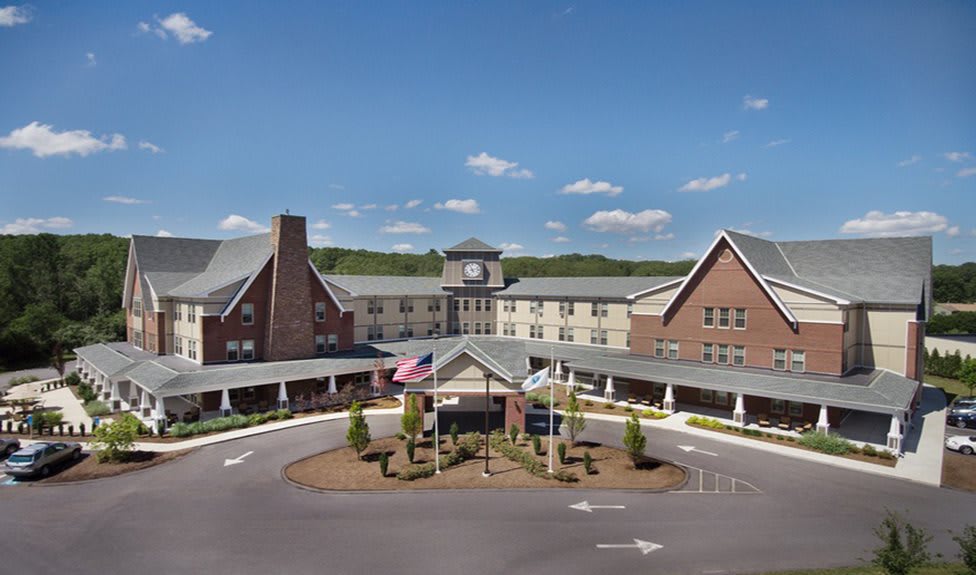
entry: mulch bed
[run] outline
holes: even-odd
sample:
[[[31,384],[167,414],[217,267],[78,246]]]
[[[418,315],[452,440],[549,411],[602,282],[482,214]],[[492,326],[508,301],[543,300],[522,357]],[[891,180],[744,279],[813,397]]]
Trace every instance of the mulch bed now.
[[[50,476],[36,482],[47,484],[76,482],[115,476],[151,467],[177,459],[193,450],[186,449],[163,453],[139,451],[135,451],[130,454],[129,460],[123,463],[99,463],[95,454],[83,454],[82,458]]]
[[[782,439],[778,439],[775,433],[773,437],[744,435],[740,432],[726,429],[717,429],[709,427],[691,424],[686,424],[697,428],[724,434],[742,437],[746,439],[781,445],[797,449],[818,453],[824,453],[804,446],[795,441],[791,442],[785,437]],[[866,462],[889,467],[895,467],[897,459],[884,459],[876,456],[872,457],[859,453],[849,453],[841,455],[824,454],[848,459]]]
[[[628,412],[626,407],[616,406],[609,408],[605,407],[606,401],[585,396],[577,395],[578,404],[581,410],[586,413],[594,413],[630,417],[632,412],[637,412],[639,419],[655,420],[660,419],[655,417],[647,417],[643,415],[643,411],[649,409],[655,412],[655,408],[638,403],[628,405],[632,409]],[[565,386],[559,385],[554,392],[554,397],[557,403],[556,410],[564,410],[568,404],[568,394],[565,390]],[[539,394],[548,396],[548,390],[540,390]],[[587,403],[592,403],[592,405],[587,405]]]
[[[364,453],[364,460],[358,460],[353,450],[348,447],[322,453],[290,464],[284,471],[286,477],[295,483],[318,489],[367,491],[376,490],[473,489],[481,488],[516,489],[556,488],[666,490],[680,486],[686,479],[685,470],[672,464],[651,460],[640,470],[636,470],[625,452],[596,444],[571,446],[568,441],[559,441],[567,444],[567,463],[559,465],[558,456],[554,453],[554,470],[572,471],[581,481],[569,483],[534,476],[492,449],[488,457],[492,477],[482,477],[484,466],[484,443],[477,457],[442,471],[441,475],[410,481],[399,480],[394,476],[407,462],[405,441],[394,438],[386,438],[373,441]],[[433,461],[432,441],[426,437],[416,448],[415,463]],[[583,452],[589,450],[597,473],[586,476],[582,462]],[[381,477],[378,461],[379,454],[385,451],[390,455],[388,477]],[[453,446],[449,436],[442,436],[441,454],[449,453]],[[536,457],[546,464],[548,441],[543,439],[543,455]],[[531,453],[531,443],[519,440],[518,445]]]
[[[942,485],[948,487],[970,491],[976,491],[976,455],[963,455],[956,452],[945,450],[944,454],[942,474]]]

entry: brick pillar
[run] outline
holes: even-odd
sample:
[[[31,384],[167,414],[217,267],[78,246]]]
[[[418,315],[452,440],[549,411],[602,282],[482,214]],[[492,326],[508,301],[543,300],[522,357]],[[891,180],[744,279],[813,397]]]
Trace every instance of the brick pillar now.
[[[271,243],[274,249],[273,273],[263,359],[270,361],[279,361],[315,357],[315,351],[310,269],[308,262],[308,253],[305,218],[300,216],[280,215],[272,217]]]
[[[925,327],[924,322],[914,321],[909,321],[908,325],[906,343],[906,368],[905,377],[921,382],[924,371],[924,353],[922,350],[924,345]]]
[[[517,424],[522,433],[526,432],[526,415],[525,411],[526,405],[524,394],[506,396],[505,407],[505,428],[506,434],[513,423]]]

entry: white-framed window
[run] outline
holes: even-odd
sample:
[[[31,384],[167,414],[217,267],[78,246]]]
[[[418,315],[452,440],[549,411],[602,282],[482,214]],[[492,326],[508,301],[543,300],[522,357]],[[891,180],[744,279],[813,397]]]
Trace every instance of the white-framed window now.
[[[188,341],[188,346],[187,357],[192,360],[197,361],[197,341],[192,339]]]
[[[327,339],[327,348],[329,352],[336,352],[338,349],[338,338],[337,334],[328,334]]]
[[[575,341],[574,340],[574,329],[573,327],[569,327],[567,328],[566,337],[566,341],[571,342]]]
[[[714,398],[712,390],[701,388],[700,391],[700,401],[704,403],[712,403]]]
[[[477,335],[481,335],[482,331],[482,323],[480,322],[474,322],[474,334]],[[475,301],[479,301],[481,300],[477,300]]]
[[[241,360],[254,360],[254,340],[242,340],[241,345]]]
[[[469,322],[463,322],[462,325],[462,334],[467,336],[470,332],[470,326]]]
[[[367,314],[372,316],[375,312],[374,304],[373,300],[368,300],[367,303]]]
[[[378,300],[376,303],[376,314],[382,315],[384,312],[384,305],[383,300]]]
[[[456,298],[453,301],[453,308],[454,312],[459,312],[460,310],[460,300]]]
[[[675,340],[668,340],[668,359],[679,359],[679,342]]]
[[[786,349],[773,349],[773,370],[786,370]]]
[[[781,399],[771,399],[771,411],[774,413],[781,414],[785,413],[785,401]]]
[[[719,328],[730,328],[730,308],[719,308],[719,312],[718,325]]]
[[[565,316],[566,310],[566,302],[561,300],[558,304],[558,310],[559,314],[561,317]]]
[[[538,314],[541,315],[543,314],[544,310],[544,301],[539,301],[538,304]]]
[[[608,331],[606,330],[601,330],[600,333],[600,345],[608,345]]]
[[[492,331],[491,325],[493,325],[489,322],[484,323],[484,334],[487,335],[491,335]]]
[[[195,304],[189,304],[187,307],[187,323],[196,323],[197,312]]]
[[[475,299],[474,302],[475,304],[474,309],[477,313],[482,311],[482,299]]]
[[[176,303],[174,305],[174,321],[182,321],[182,304]]]
[[[630,348],[631,344],[630,330],[629,332],[629,329],[626,333],[625,342],[625,347]]]
[[[406,300],[404,299],[400,299],[399,302],[399,313],[406,313]]]
[[[570,316],[574,316],[575,310],[575,302],[571,301],[567,303],[567,315]]]
[[[729,405],[729,396],[727,392],[721,391],[714,391],[714,403],[718,405]]]
[[[326,306],[325,302],[317,302],[315,305],[315,321],[321,322],[326,320]]]
[[[746,329],[746,309],[742,308],[734,308],[734,329],[738,329],[742,330]]]
[[[398,337],[401,338],[405,338],[406,336],[406,326],[403,324],[399,324],[398,327]]]
[[[379,340],[383,340],[384,338],[383,326],[382,325],[378,325],[377,327],[376,325],[376,339]]]
[[[659,339],[655,339],[654,356],[660,358],[665,358],[665,340]]]
[[[565,341],[566,334],[565,331],[565,327],[559,327],[558,332],[558,341]]]
[[[597,344],[599,335],[597,330],[590,330],[590,344],[594,344],[593,345]]]
[[[702,361],[706,363],[712,363],[714,360],[714,345],[710,343],[704,343],[702,347]]]
[[[745,346],[733,346],[733,359],[732,363],[736,366],[745,366]]]
[[[441,300],[439,299],[435,299],[434,302],[434,307],[436,312],[440,312],[441,310]]]
[[[253,325],[254,321],[254,308],[253,303],[243,303],[241,306],[241,321],[243,325]]]
[[[407,337],[410,338],[414,337],[414,328],[412,324],[408,324],[407,327]]]
[[[508,327],[509,323],[503,323],[502,326],[502,332],[503,336],[510,336],[509,328]]]
[[[724,365],[729,364],[729,346],[725,344],[719,344],[717,347],[717,363]]]
[[[591,305],[591,317],[598,317],[599,315],[599,306],[597,302],[592,302]]]
[[[375,331],[374,326],[370,325],[371,326],[367,326],[367,341],[371,341],[375,339]]]
[[[314,339],[315,341],[315,347],[316,353],[325,353],[326,349],[326,337],[323,335],[315,335]]]
[[[710,328],[714,327],[714,319],[715,321],[714,313],[715,309],[711,307],[703,308],[703,327]]]
[[[470,310],[470,299],[466,298],[465,297],[462,301],[462,307],[464,312],[469,312]]]
[[[601,317],[608,317],[608,313],[609,305],[608,303],[601,303],[600,312]]]
[[[529,313],[532,314],[537,314],[538,308],[538,302],[532,299],[529,303]]]
[[[183,355],[184,351],[183,344],[183,338],[178,336],[174,337],[174,353],[177,355]]]
[[[791,353],[791,371],[796,372],[805,372],[805,352],[798,350],[793,350]]]
[[[487,312],[491,312],[492,310],[492,300],[489,298],[484,300],[484,311]]]
[[[239,341],[227,341],[226,344],[226,357],[227,361],[239,361]]]
[[[141,298],[133,298],[132,303],[132,313],[133,317],[142,317],[142,302]]]
[[[788,404],[789,415],[793,417],[803,417],[803,403],[799,402],[789,401]]]
[[[427,311],[429,312],[433,312],[434,310],[434,300],[428,300],[427,305]]]

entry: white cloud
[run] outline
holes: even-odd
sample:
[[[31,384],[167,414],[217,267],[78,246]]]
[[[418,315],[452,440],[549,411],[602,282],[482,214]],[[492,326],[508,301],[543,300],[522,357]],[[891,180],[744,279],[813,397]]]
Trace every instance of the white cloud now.
[[[357,210],[350,210],[346,212],[346,215],[354,218],[359,217],[363,214]]]
[[[316,234],[317,235],[312,235],[309,239],[309,244],[317,246],[330,246],[334,245],[333,240],[328,236]]]
[[[516,243],[503,242],[498,247],[504,251],[512,252],[524,250],[525,249],[523,245]]]
[[[946,234],[950,237],[955,237],[959,235],[960,234],[960,230],[959,226],[952,226],[946,230]]]
[[[30,22],[32,17],[31,11],[28,6],[7,6],[0,9],[0,27],[12,27],[16,25],[23,24]]]
[[[171,34],[176,37],[177,41],[182,45],[206,41],[213,33],[199,26],[183,12],[176,12],[162,19],[156,18],[160,26],[154,30],[161,38],[165,38],[167,33]],[[140,22],[140,29],[143,29],[142,24],[145,24]]]
[[[64,155],[77,154],[83,157],[88,155],[106,150],[113,151],[127,149],[126,138],[120,134],[104,135],[100,138],[95,138],[88,130],[78,130],[59,132],[52,130],[53,126],[44,124],[34,121],[26,126],[12,130],[8,136],[0,137],[0,148],[23,149],[30,149],[36,157],[42,158],[53,155]]]
[[[350,203],[340,203],[338,204],[334,204],[330,207],[337,210],[344,211],[353,210],[355,207],[355,205]]]
[[[686,251],[687,252],[682,252],[679,257],[682,259],[697,259],[697,254],[696,252]]]
[[[619,195],[623,190],[623,186],[614,186],[610,183],[605,181],[599,181],[593,182],[587,178],[585,178],[564,186],[560,191],[561,194],[578,194],[587,195],[597,193],[605,193],[611,197]]]
[[[164,229],[161,229],[156,232],[156,237],[173,237],[172,233]]]
[[[380,233],[399,234],[423,234],[431,232],[431,229],[419,223],[400,221],[395,221],[380,228]]]
[[[669,233],[665,234],[659,234],[655,235],[653,239],[657,241],[668,240],[674,239],[674,237],[675,237],[673,233]]]
[[[365,210],[373,210],[377,208],[377,204],[373,203],[374,204],[369,204],[361,205],[358,209]]]
[[[950,161],[955,162],[961,162],[969,160],[971,157],[969,152],[959,152],[948,152],[944,154],[945,158]]]
[[[404,253],[409,252],[414,250],[414,246],[409,243],[397,243],[392,246],[392,251],[399,253]]]
[[[737,129],[723,133],[722,143],[728,143],[738,139],[740,133]]]
[[[596,232],[610,232],[624,234],[635,234],[641,232],[646,233],[652,230],[656,233],[662,232],[665,226],[672,221],[672,215],[665,211],[657,209],[653,210],[649,209],[634,213],[629,212],[619,209],[609,211],[598,211],[594,213],[583,222],[586,227]]]
[[[456,199],[450,199],[443,203],[438,202],[434,204],[434,208],[438,210],[446,210],[469,214],[476,214],[480,213],[480,207],[477,201],[473,199],[460,200]]]
[[[416,207],[420,205],[423,201],[422,199],[414,199],[406,202],[404,206],[407,209],[411,209]]]
[[[755,98],[749,95],[745,95],[743,99],[743,105],[744,109],[751,110],[763,110],[767,108],[769,104],[769,100],[764,98]]]
[[[495,177],[506,176],[518,179],[530,179],[534,177],[533,171],[526,169],[515,170],[519,163],[490,156],[486,152],[482,152],[477,156],[467,156],[465,166],[471,168],[474,173],[478,175],[486,175]]]
[[[252,220],[236,214],[231,214],[218,223],[218,229],[228,231],[241,231],[253,233],[264,233],[270,231],[268,228]]]
[[[947,218],[934,212],[922,211],[916,212],[902,211],[886,214],[880,211],[869,211],[864,217],[851,220],[844,223],[840,229],[840,233],[881,237],[882,236],[915,235],[933,233],[945,231],[948,227]]]
[[[731,183],[733,176],[729,173],[725,173],[721,175],[709,178],[704,177],[692,180],[680,187],[678,191],[685,192],[704,192],[725,187]],[[744,173],[739,173],[734,178],[739,181],[745,181],[748,175]]]
[[[335,183],[330,183],[328,187],[332,189],[340,190],[344,190],[347,189],[343,185]]]
[[[331,224],[324,219],[320,219],[311,226],[313,229],[322,230],[331,228]]]
[[[128,205],[133,205],[144,204],[151,203],[147,200],[144,200],[125,196],[114,195],[110,196],[102,197],[103,201]]]
[[[563,222],[550,220],[544,223],[545,230],[546,229],[561,232],[566,231],[567,227]]]
[[[763,147],[767,148],[771,148],[776,147],[790,143],[791,143],[791,139],[777,139],[769,142]]]
[[[389,211],[391,212],[396,211],[399,209],[399,205],[395,204],[389,204],[384,207],[385,211]]]
[[[151,28],[151,27],[147,22],[141,21],[137,23],[137,29],[142,33],[146,33],[150,32]]]
[[[923,158],[919,155],[912,155],[910,158],[900,161],[897,164],[898,167],[906,167],[918,163]]]
[[[965,168],[960,170],[956,175],[961,178],[976,175],[976,167],[971,167],[969,168]]]
[[[567,237],[563,236],[557,236],[559,237],[552,238],[552,241],[556,243],[567,243],[571,242],[571,239]]]
[[[97,62],[95,54],[91,52],[87,52],[85,56],[86,56],[86,65],[89,67],[95,67],[97,64]]]
[[[49,218],[18,218],[12,223],[6,224],[0,228],[0,235],[19,235],[36,234],[53,229],[63,229],[73,226],[73,221],[69,218],[57,216]]]
[[[154,155],[166,151],[154,144],[145,140],[143,140],[138,142],[138,148],[142,150],[146,150],[150,152]]]

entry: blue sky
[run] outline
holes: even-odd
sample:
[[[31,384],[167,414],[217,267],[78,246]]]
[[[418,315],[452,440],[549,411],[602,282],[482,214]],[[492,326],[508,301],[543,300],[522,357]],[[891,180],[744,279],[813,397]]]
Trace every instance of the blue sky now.
[[[932,234],[936,263],[976,260],[976,3],[970,2],[511,2],[298,2],[289,4],[162,2],[8,3],[0,2],[0,233],[73,233],[156,234],[224,238],[259,231],[284,209],[309,217],[311,244],[415,252],[447,247],[473,235],[518,254],[602,253],[615,258],[675,259],[700,255],[718,228],[733,228],[776,240]]]

